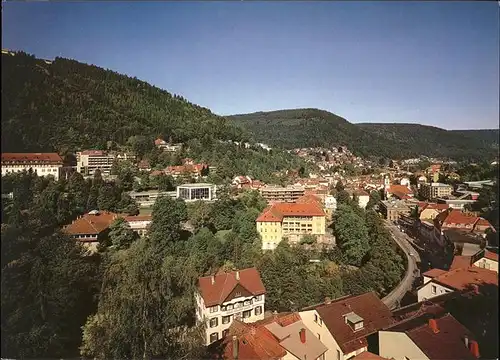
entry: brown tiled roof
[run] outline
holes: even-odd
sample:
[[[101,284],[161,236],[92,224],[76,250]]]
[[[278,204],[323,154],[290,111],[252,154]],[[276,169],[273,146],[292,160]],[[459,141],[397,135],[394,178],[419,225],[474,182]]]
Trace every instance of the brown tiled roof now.
[[[467,268],[458,268],[445,273],[436,277],[432,280],[445,286],[457,290],[464,290],[475,284],[475,285],[490,284],[498,286],[498,274],[494,271],[476,267],[469,267]]]
[[[236,271],[214,275],[215,281],[212,285],[212,277],[210,276],[199,278],[198,283],[198,288],[203,299],[206,307],[221,305],[237,284],[239,284],[253,295],[258,295],[265,294],[266,291],[261,279],[260,275],[256,268],[246,268],[248,269],[239,270],[240,281],[236,279]]]
[[[123,216],[124,220],[128,222],[135,221],[152,221],[152,215],[136,215],[134,216]]]
[[[353,360],[389,360],[386,358],[382,357],[378,355],[367,351],[363,351],[363,352],[359,354],[352,358],[350,359]]]
[[[1,153],[1,161],[4,162],[8,161],[9,162],[20,162],[33,161],[37,162],[62,163],[63,161],[60,155],[56,153]]]
[[[69,225],[64,228],[64,232],[70,235],[85,235],[83,234],[97,235],[108,228],[111,224],[118,216],[117,214],[110,212],[104,211],[100,211],[97,215],[86,214],[79,218]]]
[[[406,331],[407,336],[427,355],[429,359],[450,360],[470,360],[475,359],[468,348],[465,346],[464,337],[467,336],[472,340],[472,334],[449,313],[439,318],[435,319],[439,331],[436,334],[427,323]]]
[[[486,250],[484,256],[484,258],[494,261],[498,262],[499,255],[496,253]]]
[[[433,269],[426,271],[428,272],[423,273],[423,277],[424,276],[432,278],[436,277],[443,274],[443,273],[447,273],[445,272],[447,271],[435,268]]]
[[[312,203],[319,204],[321,203],[321,199],[315,195],[311,194],[307,194],[302,196],[296,200],[296,203]]]
[[[283,217],[288,216],[325,216],[325,214],[318,203],[276,203],[271,206],[265,209],[256,220],[258,222],[270,222],[268,221],[277,222],[282,221]]]
[[[323,304],[303,309],[307,310],[315,309],[318,313],[331,334],[335,339],[342,351],[346,354],[361,348],[367,346],[366,336],[388,326],[394,322],[391,311],[377,296],[374,292],[369,292],[360,295],[341,298],[333,301],[329,304]],[[353,312],[363,319],[363,329],[354,332],[350,325],[346,324],[343,315]]]
[[[471,261],[472,257],[470,256],[455,255],[453,259],[452,263],[450,267],[450,272],[451,270],[460,269],[458,268],[466,269],[471,266]]]
[[[404,195],[409,195],[414,193],[407,187],[403,185],[391,185],[388,190],[389,193],[393,193],[398,192],[402,193]]]

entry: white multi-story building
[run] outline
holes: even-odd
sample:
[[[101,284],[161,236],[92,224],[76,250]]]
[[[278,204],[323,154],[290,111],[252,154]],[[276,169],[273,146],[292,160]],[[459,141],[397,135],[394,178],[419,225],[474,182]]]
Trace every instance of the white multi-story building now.
[[[1,170],[2,176],[10,173],[21,172],[25,170],[29,171],[30,169],[39,176],[44,176],[51,175],[57,180],[59,179],[60,171],[63,166],[63,159],[56,153],[1,153]]]
[[[177,186],[177,198],[181,199],[187,202],[192,201],[203,200],[210,201],[215,200],[216,196],[216,185],[207,183],[194,183],[192,184],[185,184]]]
[[[216,275],[199,278],[198,289],[195,293],[196,311],[197,323],[206,323],[206,346],[225,336],[234,319],[249,323],[264,319],[265,289],[258,271],[254,268],[250,268],[231,272],[223,272]]]
[[[135,155],[125,153],[121,154],[109,153],[105,151],[101,150],[87,150],[76,153],[77,161],[77,167],[76,165],[77,172],[87,176],[93,176],[95,171],[95,170],[99,169],[103,175],[109,175],[112,167],[115,161],[127,161],[125,160],[133,161],[136,159]]]

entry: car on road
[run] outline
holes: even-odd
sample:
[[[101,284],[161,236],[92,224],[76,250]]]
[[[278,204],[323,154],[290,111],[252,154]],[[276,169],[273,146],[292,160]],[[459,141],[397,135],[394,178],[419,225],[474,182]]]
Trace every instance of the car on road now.
[[[412,252],[411,253],[410,251],[409,256],[413,256],[412,257],[416,255]]]

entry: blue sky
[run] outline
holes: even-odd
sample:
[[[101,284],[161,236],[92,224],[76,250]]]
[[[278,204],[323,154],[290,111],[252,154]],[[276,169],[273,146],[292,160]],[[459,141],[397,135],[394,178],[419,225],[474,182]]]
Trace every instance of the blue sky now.
[[[314,107],[331,111],[353,122],[399,122],[427,124],[449,129],[498,128],[499,109],[499,6],[496,2],[263,2],[92,2],[70,3],[42,2],[3,2],[2,48],[25,51],[43,58],[65,57],[111,69],[140,79],[177,94],[222,115],[289,108]]]

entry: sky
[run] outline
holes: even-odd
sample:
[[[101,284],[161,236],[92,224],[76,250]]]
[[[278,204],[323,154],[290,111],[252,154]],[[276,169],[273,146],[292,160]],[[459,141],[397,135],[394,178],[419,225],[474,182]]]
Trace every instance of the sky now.
[[[210,109],[216,114],[225,115],[293,108],[318,108],[333,112],[354,123],[367,122],[419,123],[449,129],[499,128],[499,4],[495,2],[408,2],[396,1],[324,2],[306,1],[257,2],[253,1],[161,2],[2,2],[2,48],[25,51],[41,58],[65,57],[106,68],[138,78]]]

